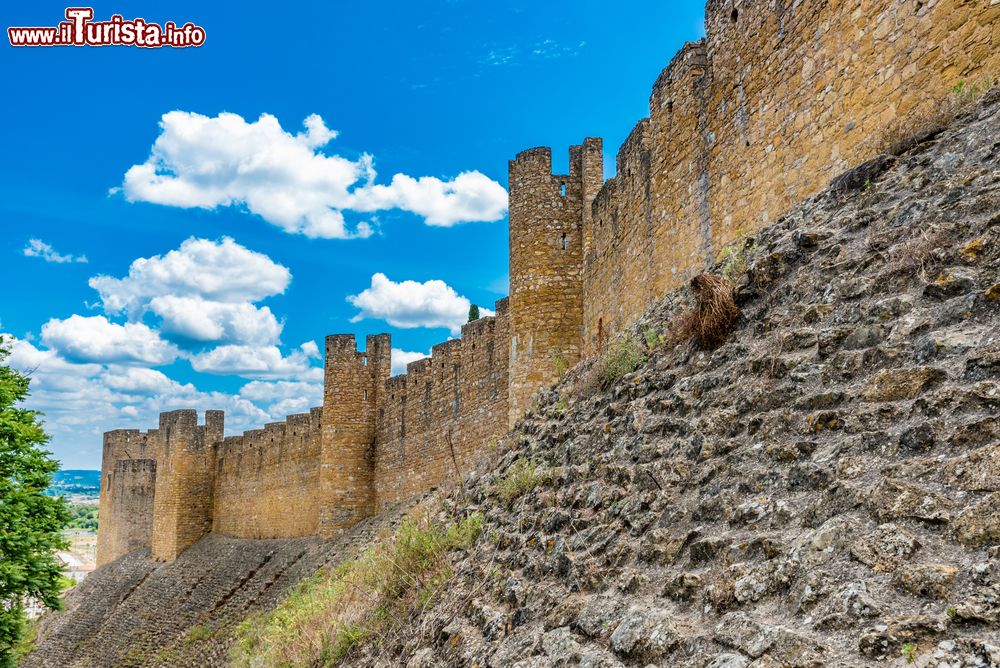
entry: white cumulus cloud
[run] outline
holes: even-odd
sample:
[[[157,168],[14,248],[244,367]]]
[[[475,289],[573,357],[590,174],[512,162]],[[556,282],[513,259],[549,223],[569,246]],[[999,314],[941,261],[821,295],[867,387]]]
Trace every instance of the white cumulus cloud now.
[[[409,363],[431,356],[427,353],[408,351],[396,348],[391,348],[391,375],[398,375],[406,373],[406,368]]]
[[[271,260],[267,255],[247,249],[227,236],[218,241],[189,237],[179,248],[162,255],[136,259],[132,262],[127,276],[120,279],[102,275],[91,278],[88,284],[99,292],[105,311],[109,314],[140,311],[155,297],[163,295],[197,296],[206,300],[232,303],[258,300],[284,292],[291,280],[291,274],[287,268]]]
[[[375,211],[395,208],[415,213],[424,217],[427,224],[432,226],[449,227],[461,222],[499,220],[507,210],[507,193],[499,184],[477,171],[461,173],[451,181],[443,181],[435,177],[414,178],[403,174],[394,175],[389,185],[372,185],[355,191],[353,208],[360,211]]]
[[[175,394],[182,391],[195,389],[192,384],[183,385],[171,379],[160,371],[148,368],[111,366],[101,374],[100,379],[107,388],[123,394],[146,396],[170,394]]]
[[[150,311],[162,318],[161,331],[196,341],[239,341],[247,344],[266,345],[278,342],[282,327],[268,307],[259,307],[247,302],[233,304],[208,301],[198,297],[187,297],[167,295],[153,298],[149,304]]]
[[[507,193],[501,185],[476,171],[467,171],[448,181],[429,176],[415,178],[397,173],[387,185],[376,185],[372,157],[365,153],[355,160],[323,153],[320,149],[337,136],[317,114],[305,118],[305,131],[295,134],[285,131],[275,117],[266,113],[250,123],[235,113],[222,113],[214,118],[187,111],[172,111],[162,115],[159,134],[146,161],[127,170],[121,189],[127,199],[180,207],[212,209],[223,206],[242,206],[288,232],[323,238],[368,237],[373,231],[369,220],[349,226],[343,212],[373,212],[398,208],[424,217],[428,225],[449,226],[461,222],[501,220],[507,208]]]
[[[73,315],[65,319],[51,319],[43,325],[41,332],[43,343],[69,360],[82,362],[160,365],[172,363],[180,353],[174,345],[164,340],[153,330],[143,323],[131,322],[122,325],[111,322],[103,316],[87,316]]]
[[[253,381],[246,383],[237,394],[199,391],[193,383],[180,383],[157,369],[115,364],[75,363],[66,359],[56,350],[40,348],[31,342],[4,334],[3,338],[10,345],[11,355],[4,363],[31,375],[31,392],[25,406],[43,412],[46,431],[52,436],[51,448],[67,468],[96,468],[100,466],[102,432],[119,428],[151,429],[157,426],[159,412],[181,409],[220,409],[226,412],[226,434],[238,434],[245,430],[259,428],[269,421],[283,420],[286,415],[303,412],[322,403],[322,373],[320,369],[308,371],[295,381]],[[300,355],[308,355],[314,344],[300,347]]]
[[[253,402],[258,405],[266,406],[273,419],[279,420],[288,415],[307,412],[313,407],[321,406],[323,398],[323,385],[321,379],[317,382],[293,381],[252,381],[243,386],[240,391],[240,396]]]
[[[310,366],[311,353],[316,347],[315,342],[308,342],[285,357],[277,346],[224,345],[190,356],[190,363],[195,370],[200,372],[225,375],[232,374],[257,379],[298,377],[303,378],[322,376],[322,370]]]
[[[35,239],[30,239],[22,251],[24,256],[31,257],[38,257],[47,262],[54,263],[87,263],[89,259],[84,255],[75,256],[70,254],[62,254],[58,252],[49,244],[37,238]]]
[[[383,320],[393,326],[402,328],[437,327],[448,328],[452,334],[459,334],[462,325],[468,320],[470,300],[458,294],[451,286],[440,280],[429,280],[423,283],[411,280],[396,283],[382,273],[375,273],[371,279],[371,285],[359,294],[350,296],[346,299],[361,311],[351,319],[354,323],[367,318]],[[480,307],[481,316],[493,315],[493,311]]]
[[[169,253],[133,260],[126,277],[120,278],[102,275],[91,278],[88,284],[98,291],[104,311],[109,315],[125,314],[136,321],[148,312],[161,318],[160,330],[169,337],[201,342],[215,341],[245,345],[272,345],[278,342],[283,326],[267,306],[257,306],[252,302],[284,292],[292,279],[289,270],[261,253],[249,250],[227,236],[218,241],[190,238]]]

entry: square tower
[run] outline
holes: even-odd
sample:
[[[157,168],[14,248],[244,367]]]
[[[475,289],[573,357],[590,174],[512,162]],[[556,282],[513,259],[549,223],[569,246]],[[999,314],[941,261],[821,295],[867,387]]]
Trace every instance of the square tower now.
[[[509,163],[510,315],[511,341],[509,383],[509,422],[510,426],[525,412],[535,392],[559,380],[560,372],[580,360],[583,337],[582,275],[584,258],[593,237],[591,205],[603,182],[602,141],[598,138],[587,138],[582,145],[570,147],[570,174],[552,175],[551,150],[546,147],[530,149],[520,153]]]

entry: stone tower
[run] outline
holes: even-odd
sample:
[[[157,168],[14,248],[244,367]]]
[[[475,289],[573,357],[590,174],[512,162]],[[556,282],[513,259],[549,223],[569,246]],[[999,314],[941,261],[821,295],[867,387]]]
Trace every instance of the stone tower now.
[[[603,183],[602,141],[598,138],[587,138],[582,145],[570,147],[569,175],[553,175],[550,148],[535,148],[520,153],[509,164],[509,185],[510,317],[511,339],[509,381],[509,422],[511,426],[529,406],[532,396],[540,389],[558,380],[560,373],[577,362],[581,354],[583,319],[582,273],[584,257],[593,239],[591,205]]]
[[[134,546],[134,536],[146,534],[147,540],[144,547],[148,547],[152,521],[152,505],[155,483],[155,463],[158,456],[158,444],[153,430],[153,436],[136,430],[120,429],[104,433],[99,509],[99,530],[97,538],[97,566],[103,565],[125,554],[124,546]],[[142,470],[118,469],[119,461],[141,460],[149,462]],[[148,498],[143,498],[142,493],[148,494]]]
[[[148,548],[151,544],[154,493],[156,478],[156,461],[152,459],[122,459],[115,462],[109,478],[110,515],[108,526],[113,528],[105,544],[99,546],[98,563],[102,564],[139,549]]]
[[[193,410],[178,410],[160,415],[159,428],[155,436],[159,442],[159,455],[157,463],[153,509],[152,557],[160,561],[171,561],[211,530],[212,524],[215,451],[213,446],[222,441],[224,429],[224,411],[206,411],[205,426],[197,425],[197,412]]]
[[[367,337],[365,353],[357,351],[354,335],[329,335],[326,340],[320,481],[319,534],[325,536],[333,536],[375,512],[373,481],[374,473],[373,453],[375,444],[377,411],[384,403],[383,391],[390,374],[391,354],[391,340],[388,334]]]

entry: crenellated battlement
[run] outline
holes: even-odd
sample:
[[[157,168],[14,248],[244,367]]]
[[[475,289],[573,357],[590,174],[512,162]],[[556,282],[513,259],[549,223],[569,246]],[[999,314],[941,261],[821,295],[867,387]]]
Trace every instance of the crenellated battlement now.
[[[534,393],[557,379],[560,371],[580,359],[581,349],[583,256],[593,239],[591,203],[603,183],[602,141],[589,137],[582,144],[569,148],[569,175],[551,174],[551,149],[537,148],[520,153],[509,165],[509,231],[510,277],[509,315],[511,332],[510,351],[508,425],[517,419]]]
[[[171,560],[210,529],[212,481],[216,446],[222,442],[224,429],[224,412],[206,411],[204,424],[199,424],[197,410],[177,410],[160,414],[158,428],[143,432],[136,430],[113,430],[104,435],[102,471],[97,559],[100,565],[139,547],[151,548],[156,559]]]
[[[509,163],[510,296],[496,303],[496,315],[462,325],[461,338],[434,345],[430,357],[410,363],[404,375],[390,377],[390,335],[368,336],[361,351],[353,334],[326,337],[323,407],[226,438],[223,413],[209,410],[200,426],[195,410],[162,413],[157,430],[112,430],[104,435],[98,559],[102,564],[130,550],[149,546],[157,559],[170,560],[208,531],[249,538],[335,535],[375,512],[457,478],[472,466],[488,441],[510,427],[531,404],[533,396],[586,354],[598,353],[606,340],[635,321],[650,304],[703,269],[725,245],[773,221],[794,202],[818,192],[836,174],[875,155],[874,136],[892,120],[932,105],[960,80],[980,81],[1000,74],[1000,6],[995,1],[914,3],[874,0],[866,5],[817,1],[708,0],[705,39],[685,44],[652,83],[648,117],[640,119],[616,153],[616,175],[604,181],[602,139],[589,137],[569,149],[568,174],[552,174],[552,149],[542,146],[519,152]]]
[[[496,303],[497,314],[462,326],[463,337],[434,345],[431,356],[408,364],[408,373],[390,378],[391,338],[387,335],[366,336],[365,350],[358,350],[354,335],[333,335],[326,338],[324,405],[234,436],[224,436],[225,415],[220,411],[207,411],[202,425],[195,410],[180,410],[162,413],[157,430],[114,430],[105,435],[104,462],[106,481],[102,488],[99,561],[104,564],[131,550],[148,547],[157,559],[170,561],[208,531],[240,538],[280,538],[336,534],[376,511],[460,475],[488,437],[499,432],[506,417],[508,312],[506,298]],[[447,420],[447,431],[435,429]],[[406,475],[388,475],[391,468]],[[393,440],[386,435],[398,426]]]

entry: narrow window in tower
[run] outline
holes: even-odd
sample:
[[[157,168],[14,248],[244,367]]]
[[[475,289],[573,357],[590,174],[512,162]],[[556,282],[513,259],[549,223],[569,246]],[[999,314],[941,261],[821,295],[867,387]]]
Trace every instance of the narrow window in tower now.
[[[368,400],[368,394],[367,390],[364,390],[363,393],[363,400],[366,401]]]
[[[566,186],[565,182],[561,182],[560,187],[560,192],[561,196],[565,197],[566,195]]]
[[[566,251],[568,247],[568,243],[567,236],[564,232],[562,235],[561,241],[562,251]]]
[[[367,366],[368,364],[368,358],[369,357],[365,356],[361,359],[363,359],[363,365]]]

